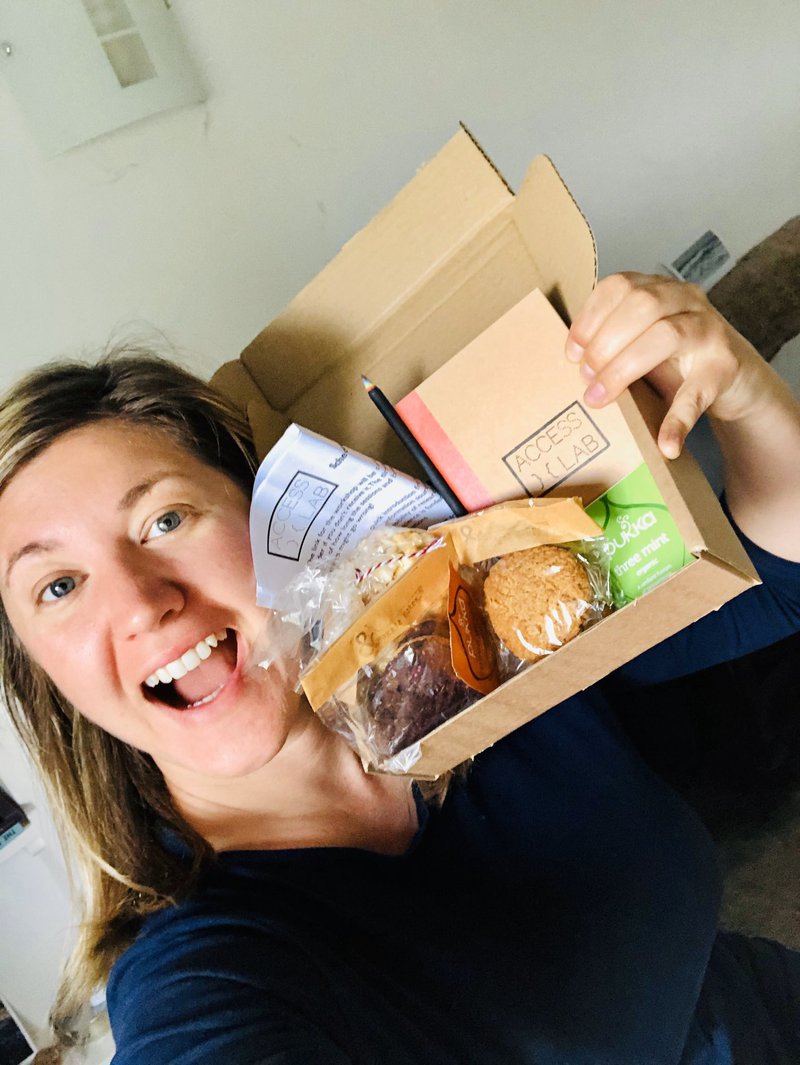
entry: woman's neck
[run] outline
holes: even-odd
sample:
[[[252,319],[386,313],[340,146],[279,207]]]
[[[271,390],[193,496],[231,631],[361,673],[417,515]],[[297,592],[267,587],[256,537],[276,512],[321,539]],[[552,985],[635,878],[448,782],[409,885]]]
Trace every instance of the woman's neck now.
[[[403,853],[417,830],[417,810],[408,779],[365,773],[355,753],[337,735],[326,728],[311,714],[269,763],[241,778],[202,777],[162,766],[167,785],[180,814],[217,850],[293,849],[303,847],[355,847],[390,854]]]

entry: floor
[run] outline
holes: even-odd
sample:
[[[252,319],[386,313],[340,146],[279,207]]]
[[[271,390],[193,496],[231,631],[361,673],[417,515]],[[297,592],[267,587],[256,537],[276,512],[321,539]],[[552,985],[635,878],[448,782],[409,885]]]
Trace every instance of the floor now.
[[[794,788],[783,800],[775,811],[761,824],[748,831],[739,831],[722,840],[720,846],[723,861],[727,871],[722,919],[723,926],[750,934],[768,936],[800,951],[800,788]]]
[[[777,690],[773,700],[775,705],[764,713],[782,721],[774,736],[764,735],[752,756],[761,763],[755,767],[739,762],[738,778],[721,783],[719,767],[710,784],[695,780],[694,791],[718,841],[727,876],[722,922],[728,927],[751,934],[772,937],[800,951],[800,737],[800,668],[795,664],[800,657],[800,640],[788,646],[784,657],[766,655],[756,669],[753,689]],[[800,334],[789,340],[770,362],[800,397]],[[711,454],[707,460],[720,481],[720,464]],[[796,276],[793,282],[795,303],[797,295]],[[707,435],[700,445],[708,447]]]
[[[745,658],[648,690],[647,712],[643,715],[636,700],[626,700],[623,693],[614,692],[614,706],[635,705],[636,711],[619,713],[627,730],[646,760],[694,807],[716,841],[726,879],[722,919],[723,926],[750,934],[767,936],[800,950],[800,677],[800,633]]]

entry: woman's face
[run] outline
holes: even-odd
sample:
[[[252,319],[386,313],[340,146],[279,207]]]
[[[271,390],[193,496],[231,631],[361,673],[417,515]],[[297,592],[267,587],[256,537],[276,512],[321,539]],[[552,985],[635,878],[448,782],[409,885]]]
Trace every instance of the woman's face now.
[[[60,438],[15,476],[0,498],[0,588],[9,619],[27,651],[82,714],[118,738],[152,755],[167,777],[170,765],[202,775],[234,777],[254,771],[276,754],[289,734],[298,703],[270,673],[242,669],[265,621],[266,612],[256,605],[248,526],[249,502],[240,488],[220,472],[202,463],[162,432],[111,421],[77,429]]]

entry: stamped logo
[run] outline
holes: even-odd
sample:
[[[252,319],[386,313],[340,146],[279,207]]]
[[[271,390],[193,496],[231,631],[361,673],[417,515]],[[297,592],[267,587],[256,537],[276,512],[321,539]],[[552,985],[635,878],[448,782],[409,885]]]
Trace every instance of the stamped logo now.
[[[270,555],[298,561],[304,541],[315,519],[338,487],[336,483],[299,470],[290,480],[271,513],[268,526],[267,549]]]
[[[607,449],[609,442],[580,403],[575,401],[502,457],[504,462],[527,494],[534,497],[546,494]]]

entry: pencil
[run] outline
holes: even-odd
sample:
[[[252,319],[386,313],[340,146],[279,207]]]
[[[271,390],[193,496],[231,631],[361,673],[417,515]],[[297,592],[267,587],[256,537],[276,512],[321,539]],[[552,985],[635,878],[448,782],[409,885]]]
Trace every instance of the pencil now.
[[[383,392],[362,373],[361,381],[369,397],[378,409],[388,424],[422,469],[430,484],[445,501],[457,517],[466,515],[467,511],[418,441]]]

